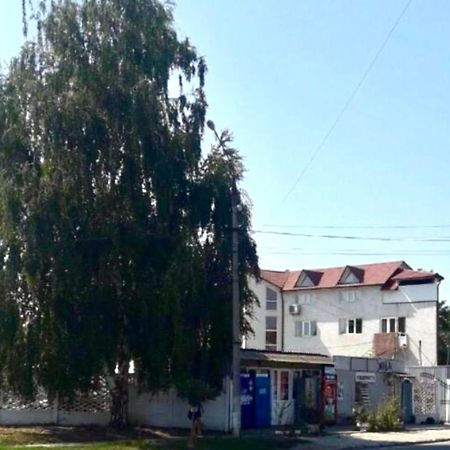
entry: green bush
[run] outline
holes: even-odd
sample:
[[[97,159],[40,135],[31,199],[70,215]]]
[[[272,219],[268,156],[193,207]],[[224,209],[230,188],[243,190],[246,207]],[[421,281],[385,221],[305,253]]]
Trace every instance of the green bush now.
[[[403,424],[401,418],[401,411],[399,403],[397,399],[392,397],[380,403],[377,409],[368,415],[368,431],[379,432],[402,430]]]
[[[369,412],[363,407],[359,407],[353,410],[353,416],[354,424],[360,424],[368,422],[369,414]]]

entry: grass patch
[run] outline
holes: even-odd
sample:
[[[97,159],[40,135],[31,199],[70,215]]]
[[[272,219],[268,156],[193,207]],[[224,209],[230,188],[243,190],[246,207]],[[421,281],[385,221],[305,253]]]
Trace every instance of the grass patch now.
[[[31,426],[27,427],[0,427],[0,450],[31,450],[42,450],[46,449],[59,450],[188,450],[188,436],[185,430],[162,430],[146,428],[131,428],[120,432],[107,427],[102,427]],[[301,441],[282,438],[259,436],[245,436],[240,439],[235,439],[228,435],[221,434],[217,435],[207,435],[196,440],[195,450],[272,450],[289,449]]]
[[[91,443],[67,446],[63,444],[49,447],[42,446],[19,446],[11,444],[7,445],[0,445],[0,450],[10,450],[13,448],[17,450],[42,450],[46,449],[59,450],[159,450],[186,450],[189,448],[187,444],[187,439],[178,439],[163,440],[151,443],[146,440],[113,442]],[[241,439],[225,438],[206,438],[197,440],[195,446],[195,450],[273,450],[292,447],[295,443],[286,441],[278,440],[245,438]]]
[[[63,444],[55,446],[47,447],[36,446],[31,447],[27,446],[4,446],[6,447],[0,446],[0,450],[9,450],[13,449],[18,450],[68,450],[66,449],[75,450],[145,450],[150,450],[157,449],[157,447],[150,447],[147,443],[141,442],[115,442],[113,443],[104,443],[82,444],[77,445],[73,446],[68,446]]]
[[[14,427],[0,427],[0,450],[14,446],[17,448],[23,448],[20,446],[43,444],[58,444],[64,447],[64,443],[105,443],[108,445],[116,441],[126,448],[131,446],[146,441],[148,443],[150,439],[157,439],[161,436],[149,429],[129,429],[120,432],[108,427],[86,427],[42,426]]]

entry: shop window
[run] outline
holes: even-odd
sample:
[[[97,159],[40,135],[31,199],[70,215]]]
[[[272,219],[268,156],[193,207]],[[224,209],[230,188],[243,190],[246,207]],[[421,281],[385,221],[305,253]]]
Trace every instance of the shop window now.
[[[311,409],[316,409],[318,405],[318,389],[319,377],[305,377],[305,389],[304,396],[305,394],[304,401],[305,407]]]
[[[289,372],[287,371],[280,371],[280,396],[279,400],[288,400],[289,398]]]
[[[293,399],[296,400],[297,400],[297,380],[302,377],[302,371],[294,371],[293,376]]]
[[[273,371],[272,388],[273,400],[276,401],[278,397],[278,371],[276,370]]]
[[[356,406],[360,407],[369,408],[370,406],[370,400],[368,384],[364,383],[356,382],[355,385],[355,402]]]

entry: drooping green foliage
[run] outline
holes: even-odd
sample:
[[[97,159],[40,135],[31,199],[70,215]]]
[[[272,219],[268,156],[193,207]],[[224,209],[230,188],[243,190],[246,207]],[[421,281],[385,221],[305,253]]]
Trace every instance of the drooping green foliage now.
[[[126,375],[129,361],[134,360],[140,383],[151,389],[202,383],[212,389],[219,389],[231,355],[231,185],[243,178],[240,156],[232,149],[225,155],[220,145],[204,156],[201,149],[207,103],[204,94],[205,63],[188,41],[179,40],[173,28],[171,9],[155,0],[58,0],[42,4],[37,14],[37,40],[26,44],[0,81],[0,262],[0,373],[2,383],[30,397],[38,383],[53,393],[69,394],[80,388],[88,389],[97,376],[105,374]],[[256,250],[250,235],[249,203],[242,199],[240,213],[240,280],[242,304],[249,315],[255,298],[247,286],[247,274],[258,274]],[[125,388],[115,375],[119,395],[125,396]],[[229,145],[229,134],[223,134],[224,142]],[[244,317],[243,330],[249,329]]]
[[[438,364],[443,365],[450,365],[450,308],[444,301],[440,301],[438,307]]]

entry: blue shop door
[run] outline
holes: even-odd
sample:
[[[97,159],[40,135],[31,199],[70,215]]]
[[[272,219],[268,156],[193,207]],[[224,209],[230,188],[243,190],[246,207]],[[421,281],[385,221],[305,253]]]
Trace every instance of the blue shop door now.
[[[255,379],[255,427],[259,428],[268,427],[271,425],[271,387],[270,376],[267,374],[256,374]]]
[[[240,375],[241,391],[241,424],[243,429],[253,428],[255,425],[255,415],[254,392],[254,378],[249,374],[245,373]]]

